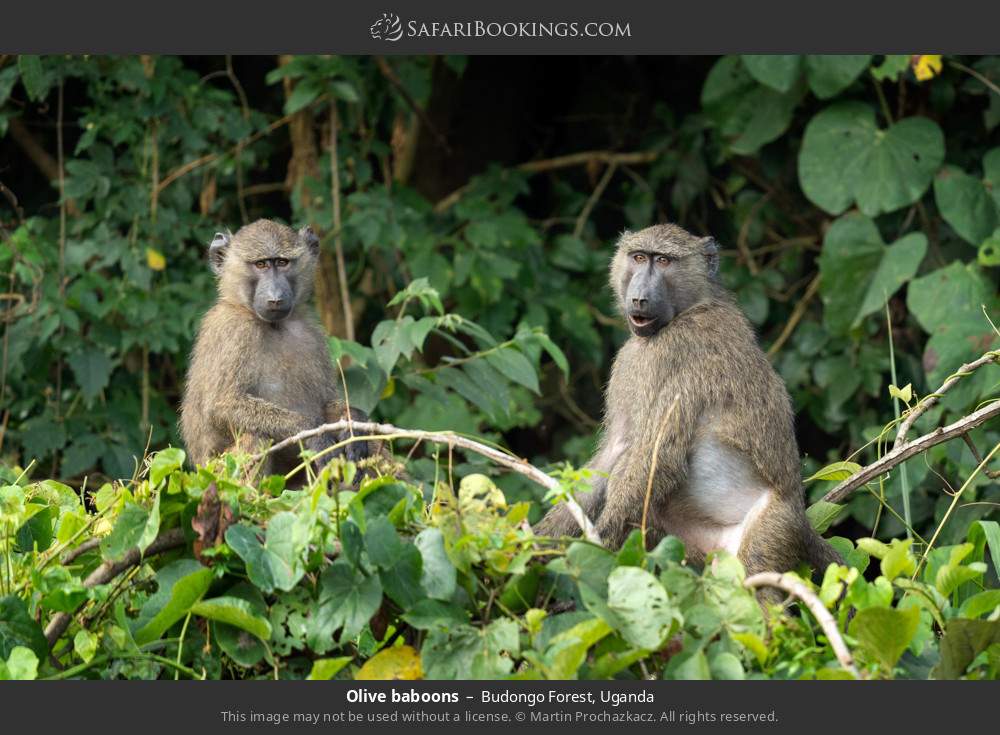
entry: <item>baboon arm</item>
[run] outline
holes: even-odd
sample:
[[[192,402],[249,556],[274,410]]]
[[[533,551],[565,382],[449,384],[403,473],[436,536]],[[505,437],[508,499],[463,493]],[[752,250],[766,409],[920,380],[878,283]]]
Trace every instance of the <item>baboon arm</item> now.
[[[313,428],[304,416],[257,397],[246,394],[239,396],[222,396],[212,405],[212,415],[215,422],[224,430],[230,431],[235,435],[248,434],[275,441],[279,441],[302,431]]]
[[[609,477],[605,503],[595,525],[596,530],[605,544],[613,548],[621,545],[630,532],[641,525],[642,514],[648,487],[651,493],[650,508],[663,507],[673,490],[683,484],[687,475],[687,458],[693,444],[700,403],[695,396],[681,395],[672,414],[668,415],[676,394],[669,390],[663,390],[656,399],[654,407],[646,414],[651,418],[637,429],[635,440],[619,459]],[[661,435],[658,448],[656,438]]]

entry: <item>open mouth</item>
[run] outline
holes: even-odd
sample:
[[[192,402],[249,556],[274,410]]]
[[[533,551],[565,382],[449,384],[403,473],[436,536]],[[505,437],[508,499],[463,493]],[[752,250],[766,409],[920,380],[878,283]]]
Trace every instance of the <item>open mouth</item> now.
[[[654,318],[638,314],[629,314],[628,319],[633,326],[640,329],[648,326],[654,322]]]

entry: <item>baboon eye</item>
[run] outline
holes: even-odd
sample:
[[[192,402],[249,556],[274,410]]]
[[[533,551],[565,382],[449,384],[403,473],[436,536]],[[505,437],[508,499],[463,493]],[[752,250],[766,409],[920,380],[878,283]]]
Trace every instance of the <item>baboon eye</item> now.
[[[282,258],[277,258],[274,262],[276,267],[283,268],[289,265],[289,260]]]
[[[672,261],[669,257],[664,255],[660,255],[656,257],[656,264],[660,266],[667,266]]]
[[[259,260],[254,263],[254,265],[257,269],[262,270],[266,269],[270,266],[267,260]]]
[[[638,264],[642,264],[642,263],[646,262],[646,255],[642,253],[634,253],[632,256],[633,261]]]

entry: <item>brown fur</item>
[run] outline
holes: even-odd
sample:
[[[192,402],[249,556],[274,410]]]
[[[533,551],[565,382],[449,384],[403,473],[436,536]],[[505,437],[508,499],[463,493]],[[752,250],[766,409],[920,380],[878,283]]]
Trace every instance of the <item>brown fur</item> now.
[[[181,434],[191,460],[198,465],[231,448],[254,451],[325,422],[346,418],[345,404],[339,397],[337,376],[329,354],[326,339],[309,304],[319,246],[310,230],[298,231],[273,221],[259,220],[238,230],[217,264],[219,298],[214,307],[204,316],[192,354],[181,411]],[[280,257],[290,260],[288,277],[295,296],[291,313],[279,322],[261,320],[251,306],[256,282],[252,265],[255,260]],[[265,472],[285,472],[297,463],[298,447],[291,447],[277,455]],[[315,452],[335,441],[337,437],[325,435],[305,444]],[[364,413],[352,411],[356,420],[364,420]]]
[[[719,473],[719,464],[694,469],[695,450],[710,438],[728,456],[740,457],[748,471],[729,488],[723,480],[720,491],[738,500],[742,482],[771,490],[761,511],[748,514],[737,552],[748,573],[791,570],[802,559],[822,569],[840,556],[811,529],[806,519],[791,404],[786,388],[759,347],[750,324],[728,294],[711,277],[717,251],[711,238],[697,238],[676,225],[662,225],[623,235],[611,265],[611,283],[622,311],[627,313],[626,294],[630,253],[638,250],[670,257],[662,272],[669,274],[668,291],[677,311],[666,325],[650,336],[632,336],[617,352],[607,390],[602,439],[590,467],[609,476],[593,483],[593,490],[579,498],[608,547],[619,547],[631,531],[640,526],[652,462],[654,466],[646,542],[652,545],[668,532],[685,540],[689,558],[700,562],[713,545],[707,540],[726,527],[717,517],[727,509],[706,509],[704,497],[695,497],[689,486],[693,469]],[[564,506],[555,507],[537,527],[538,534],[575,535],[580,532]],[[652,456],[658,433],[663,432],[657,456]],[[664,421],[676,395],[677,403],[672,416]]]

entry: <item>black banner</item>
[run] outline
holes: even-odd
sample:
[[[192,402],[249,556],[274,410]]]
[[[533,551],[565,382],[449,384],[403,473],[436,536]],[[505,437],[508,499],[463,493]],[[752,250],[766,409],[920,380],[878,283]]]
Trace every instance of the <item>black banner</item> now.
[[[756,2],[665,0],[568,1],[506,0],[500,4],[460,0],[388,0],[368,3],[313,0],[286,0],[280,3],[249,0],[240,3],[181,0],[157,4],[105,0],[85,3],[5,3],[0,24],[0,53],[162,53],[529,54],[802,53],[986,53],[997,50],[998,4],[957,0],[946,5],[921,2],[804,2],[800,0],[760,0]]]
[[[21,731],[17,724],[47,732],[96,727],[104,734],[143,732],[223,733],[266,729],[273,732],[314,732],[325,730],[379,732],[409,732],[421,729],[498,732],[515,728],[519,732],[591,730],[728,732],[747,729],[794,733],[830,728],[927,732],[953,729],[956,713],[987,712],[996,682],[533,682],[283,682],[68,682],[57,684],[0,682],[0,707],[9,732]]]

